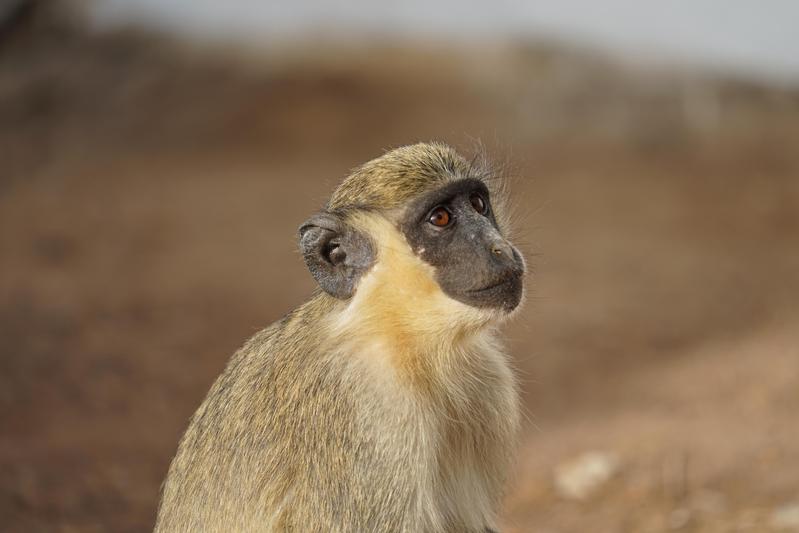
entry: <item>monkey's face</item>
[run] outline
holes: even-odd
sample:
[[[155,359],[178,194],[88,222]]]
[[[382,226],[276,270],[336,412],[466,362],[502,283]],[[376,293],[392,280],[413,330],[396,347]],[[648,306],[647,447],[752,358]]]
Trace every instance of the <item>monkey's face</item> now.
[[[502,236],[495,218],[488,191],[484,183],[476,179],[464,179],[450,183],[417,198],[404,212],[399,227],[416,255],[435,269],[435,278],[444,293],[456,300],[473,307],[511,312],[519,305],[523,292],[524,261],[516,248]]]
[[[429,267],[418,271],[399,264],[405,262],[381,249],[402,247],[403,243],[393,243],[391,236],[379,233],[376,219],[368,217],[375,225],[370,227],[370,223],[353,224],[352,217],[337,213],[323,212],[309,219],[300,230],[300,246],[308,266],[321,288],[334,297],[347,300],[354,294],[361,279],[378,262],[388,263],[384,266],[393,271],[383,290],[408,295],[408,290],[421,278],[430,275],[443,294],[470,307],[492,311],[511,312],[519,305],[523,292],[524,262],[519,252],[501,234],[495,218],[487,188],[481,180],[461,178],[419,196],[401,211],[394,225],[410,246],[412,254]]]

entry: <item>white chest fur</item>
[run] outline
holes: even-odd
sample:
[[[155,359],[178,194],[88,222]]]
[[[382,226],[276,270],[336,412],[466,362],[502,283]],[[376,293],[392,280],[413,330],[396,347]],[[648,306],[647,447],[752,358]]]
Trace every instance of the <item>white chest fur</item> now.
[[[391,361],[395,354],[386,346],[373,345],[374,351],[357,356],[364,371],[371,375],[375,389],[364,392],[365,408],[382,410],[380,427],[375,427],[374,442],[385,450],[386,456],[400,465],[416,496],[414,505],[421,521],[422,530],[447,531],[480,531],[486,527],[493,527],[514,448],[518,416],[515,384],[504,355],[489,342],[479,342],[467,350],[423,355],[431,361],[429,380],[422,383],[409,382]]]

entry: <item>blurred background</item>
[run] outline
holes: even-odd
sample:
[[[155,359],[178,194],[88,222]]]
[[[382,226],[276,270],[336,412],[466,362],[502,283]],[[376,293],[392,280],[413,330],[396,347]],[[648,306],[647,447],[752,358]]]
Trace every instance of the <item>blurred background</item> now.
[[[799,4],[792,1],[565,1],[542,4],[508,2],[294,2],[155,0],[3,0],[0,14],[0,531],[149,531],[153,526],[160,484],[188,419],[232,353],[251,335],[306,299],[313,286],[295,246],[296,229],[352,168],[389,148],[422,140],[445,140],[469,155],[482,145],[512,180],[518,240],[532,267],[529,302],[508,329],[508,343],[522,383],[526,420],[518,468],[502,515],[505,532],[799,531],[799,30]]]

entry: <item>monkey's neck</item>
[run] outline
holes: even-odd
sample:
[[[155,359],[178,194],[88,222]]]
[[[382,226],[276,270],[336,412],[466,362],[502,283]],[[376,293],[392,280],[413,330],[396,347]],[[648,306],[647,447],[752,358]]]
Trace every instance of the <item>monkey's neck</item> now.
[[[443,313],[430,303],[436,303],[437,296],[426,295],[425,303],[398,290],[389,294],[379,295],[374,294],[347,302],[342,302],[323,294],[320,298],[329,299],[324,305],[328,310],[328,323],[333,342],[349,355],[378,359],[377,363],[390,365],[399,379],[431,391],[443,384],[449,383],[463,372],[478,373],[481,366],[492,362],[483,360],[484,354],[490,354],[495,346],[496,327],[483,316],[477,316],[469,309],[457,309],[463,305],[451,301],[445,302],[449,312]]]

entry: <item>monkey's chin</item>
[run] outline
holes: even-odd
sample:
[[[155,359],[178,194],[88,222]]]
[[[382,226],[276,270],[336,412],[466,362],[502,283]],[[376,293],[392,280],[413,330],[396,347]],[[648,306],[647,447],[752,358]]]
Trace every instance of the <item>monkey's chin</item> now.
[[[523,306],[524,298],[524,291],[523,289],[516,299],[511,301],[506,305],[494,308],[483,308],[484,311],[491,315],[491,322],[497,324],[502,323],[514,317],[520,310]]]
[[[487,312],[500,318],[506,318],[512,315],[519,308],[524,296],[523,276],[514,276],[499,283],[491,284],[483,288],[466,290],[452,296],[463,303],[477,309]]]
[[[466,296],[449,294],[450,301],[455,305],[454,309],[450,307],[451,326],[457,329],[464,327],[471,330],[479,330],[498,326],[514,316],[522,306],[524,298],[524,289],[521,285],[510,294],[494,293],[491,298],[486,298],[484,293],[481,298],[476,299],[474,293],[469,294]],[[492,292],[498,289],[491,288]]]
[[[473,318],[466,328],[477,332],[487,330],[493,330],[501,326],[513,317],[521,307],[521,303],[511,310],[504,308],[471,307],[472,315]]]

